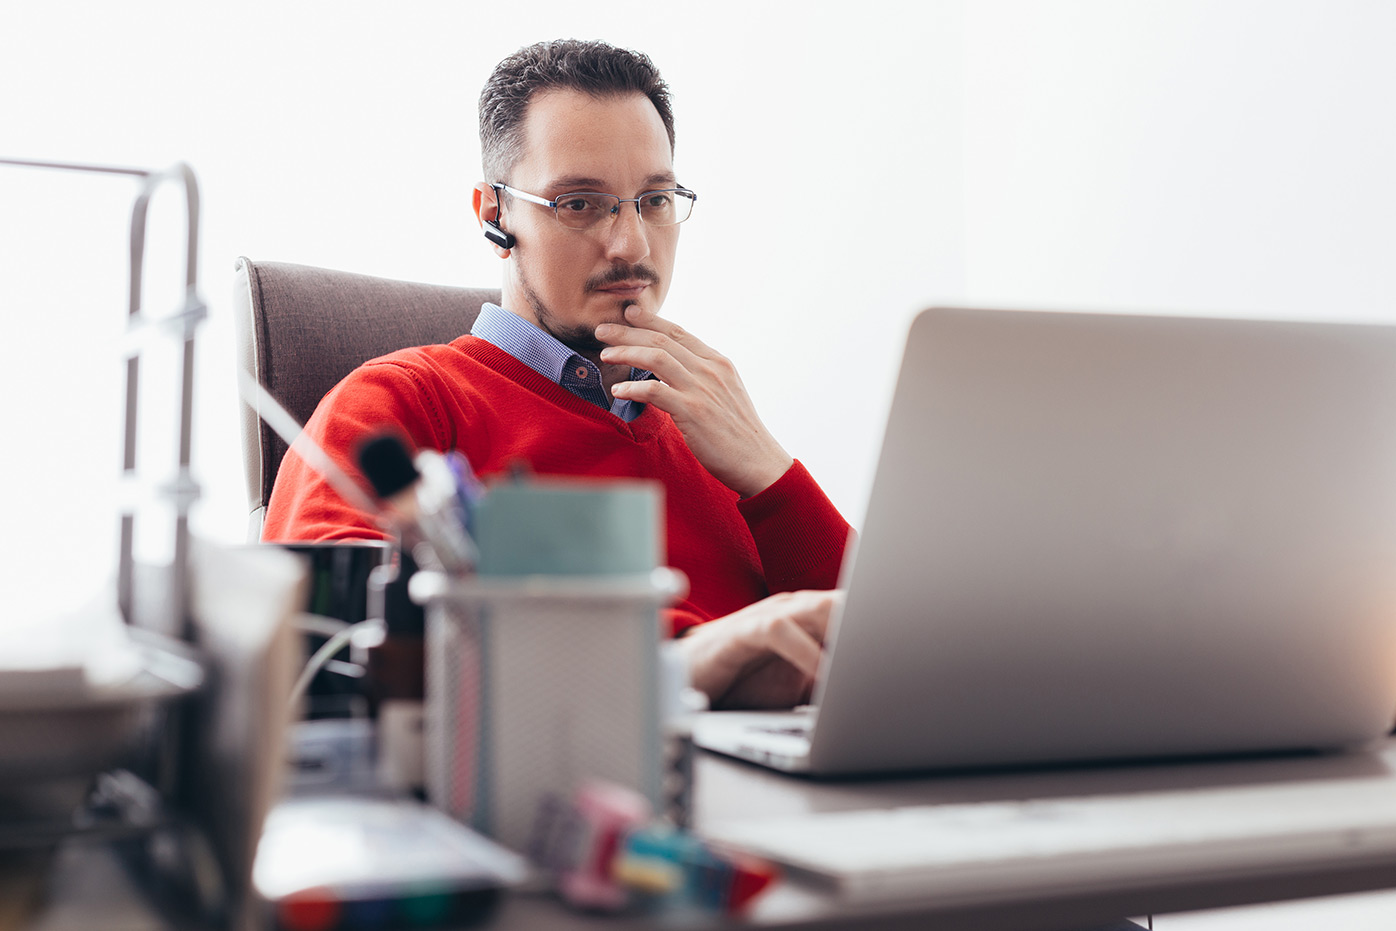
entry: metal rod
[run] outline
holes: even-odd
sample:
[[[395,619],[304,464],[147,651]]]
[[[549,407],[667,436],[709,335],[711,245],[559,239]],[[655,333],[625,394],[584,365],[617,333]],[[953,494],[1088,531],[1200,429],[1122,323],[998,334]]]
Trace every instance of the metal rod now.
[[[185,189],[186,223],[185,276],[186,286],[186,310],[204,306],[197,294],[197,235],[199,212],[197,181],[188,165],[180,163],[165,171],[145,173],[142,188],[133,205],[130,230],[131,268],[130,316],[134,321],[140,313],[141,280],[149,202],[155,191],[165,181],[179,181]],[[188,516],[193,496],[186,494],[175,499],[174,548],[170,596],[183,639],[193,641],[195,632],[190,609],[188,566],[190,546]],[[194,343],[192,330],[186,328],[181,365],[181,406],[178,445],[177,484],[193,486],[189,468],[192,445],[192,420]],[[133,571],[134,552],[121,553],[121,571]],[[137,381],[128,380],[128,413],[135,404]],[[126,454],[127,468],[134,468],[134,446]],[[128,442],[133,442],[132,430],[128,435]]]
[[[364,513],[377,514],[381,508],[342,470],[328,454],[305,433],[300,423],[246,369],[238,368],[238,387],[242,400],[269,426],[314,470],[320,474],[347,503]]]
[[[152,175],[153,171],[146,169],[39,160],[5,158],[0,156],[0,164],[6,164],[24,167],[35,167],[84,172],[128,175],[142,177]]]
[[[197,294],[198,225],[200,204],[197,181],[191,168],[183,162],[162,170],[44,160],[0,157],[0,164],[24,167],[128,176],[142,179],[142,186],[133,206],[130,227],[130,264],[128,316],[132,324],[139,320],[148,207],[151,195],[164,181],[178,181],[185,190],[186,222],[185,276],[186,295],[183,354],[181,364],[181,402],[175,506],[175,548],[170,595],[185,639],[192,639],[193,632],[189,601],[188,557],[189,549],[188,512],[199,490],[191,475],[194,339],[194,327],[207,310]],[[134,621],[134,503],[121,512],[117,593],[119,606],[128,623]],[[140,370],[138,353],[131,353],[127,358],[122,466],[123,478],[131,480],[136,469],[138,395]]]
[[[149,196],[149,172],[139,175],[148,180],[132,206],[129,239],[128,306],[128,327],[140,317],[141,296],[143,284],[145,225]],[[125,398],[125,425],[122,461],[122,477],[126,480],[133,478],[137,470],[138,404],[140,361],[138,354],[128,357],[124,390]],[[118,591],[120,608],[128,623],[135,623],[134,588],[134,540],[135,504],[131,502],[122,517],[122,530],[118,563]],[[171,577],[172,593],[177,600],[179,584],[175,579],[176,572]],[[182,604],[174,599],[177,620],[182,624]]]

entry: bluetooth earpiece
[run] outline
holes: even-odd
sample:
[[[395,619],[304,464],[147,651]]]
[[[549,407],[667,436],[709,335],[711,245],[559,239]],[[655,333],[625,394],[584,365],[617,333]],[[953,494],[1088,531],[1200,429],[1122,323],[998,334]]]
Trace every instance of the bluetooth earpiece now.
[[[490,242],[504,249],[513,249],[516,243],[514,235],[503,230],[499,225],[498,220],[484,220],[483,234]]]

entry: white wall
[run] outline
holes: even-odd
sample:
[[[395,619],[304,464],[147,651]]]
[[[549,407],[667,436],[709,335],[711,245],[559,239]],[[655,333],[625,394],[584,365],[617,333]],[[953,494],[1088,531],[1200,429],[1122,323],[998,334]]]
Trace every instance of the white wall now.
[[[399,4],[253,2],[219,5],[150,2],[7,5],[0,15],[0,154],[161,166],[183,159],[195,167],[204,192],[202,288],[213,315],[202,336],[195,459],[206,493],[196,518],[202,535],[236,542],[243,533],[244,498],[232,376],[231,267],[239,254],[436,282],[492,285],[500,273],[468,210],[478,169],[474,98],[493,63],[519,46],[546,36],[598,37],[649,51],[673,86],[678,124],[678,173],[702,198],[685,231],[667,313],[734,358],[769,425],[811,467],[855,524],[860,518],[905,325],[915,309],[936,302],[1113,306],[1169,310],[1386,317],[1392,305],[1396,66],[1387,53],[1396,6],[1351,2],[980,2],[819,4],[614,2],[601,8],[556,0],[502,6],[438,0]],[[125,309],[124,226],[134,186],[127,182],[0,168],[0,299],[10,320],[2,386],[11,415],[12,531],[0,564],[32,574],[56,551],[94,568],[110,557],[120,371],[108,352]],[[157,309],[178,303],[180,214],[168,193],[157,204],[146,303]]]
[[[966,5],[964,105],[967,289],[973,300],[1013,304],[1119,307],[1228,313],[1391,319],[1396,312],[1396,73],[1396,5],[1384,2],[1265,0],[1035,3],[998,1]]]
[[[678,274],[665,311],[735,359],[772,429],[821,476],[834,499],[856,519],[861,512],[903,327],[913,308],[960,289],[957,164],[958,3],[907,14],[891,3],[863,4],[858,13],[757,2],[583,5],[559,0],[500,6],[439,0],[399,5],[254,1],[235,5],[168,2],[7,5],[0,17],[0,154],[159,167],[184,159],[196,169],[203,192],[202,289],[213,314],[200,336],[196,464],[206,492],[195,517],[202,536],[240,542],[245,526],[230,317],[233,262],[239,254],[433,282],[495,285],[500,272],[470,213],[469,193],[478,176],[475,99],[490,68],[504,55],[541,37],[597,37],[650,52],[672,85],[677,115],[679,173],[700,195],[699,213],[684,229]],[[125,310],[125,225],[134,182],[0,168],[0,293],[10,314],[11,357],[3,382],[18,436],[35,438],[24,486],[38,490],[15,505],[3,563],[51,580],[52,590],[73,601],[86,586],[41,554],[62,552],[90,583],[114,558],[113,505],[121,372],[109,353]],[[181,215],[172,189],[157,198],[146,305],[157,312],[179,304]],[[142,462],[169,463],[167,397],[160,411],[142,413],[150,427]],[[148,521],[144,552],[156,559],[169,545],[163,522]],[[150,365],[146,384],[161,388],[171,376]]]

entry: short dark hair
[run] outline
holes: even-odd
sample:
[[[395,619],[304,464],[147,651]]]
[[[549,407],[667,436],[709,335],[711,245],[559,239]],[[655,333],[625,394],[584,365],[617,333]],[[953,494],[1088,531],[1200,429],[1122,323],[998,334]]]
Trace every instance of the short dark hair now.
[[[675,133],[668,87],[649,57],[643,53],[615,47],[603,42],[568,39],[541,42],[518,50],[498,64],[482,90],[479,101],[479,119],[482,159],[487,182],[504,181],[522,153],[522,129],[529,103],[536,93],[554,89],[572,89],[598,97],[636,93],[645,94],[659,113],[673,150]]]

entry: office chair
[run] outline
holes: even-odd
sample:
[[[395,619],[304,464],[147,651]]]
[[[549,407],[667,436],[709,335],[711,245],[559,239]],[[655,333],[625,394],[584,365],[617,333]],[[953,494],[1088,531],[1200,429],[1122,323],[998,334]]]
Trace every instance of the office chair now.
[[[329,390],[361,362],[405,347],[448,342],[468,332],[483,303],[500,301],[500,291],[408,282],[296,264],[253,261],[241,256],[236,262],[235,323],[239,362],[302,424]],[[264,513],[286,445],[246,404],[242,408],[244,462],[250,509],[248,538],[259,541]]]

